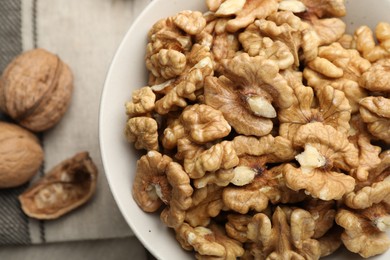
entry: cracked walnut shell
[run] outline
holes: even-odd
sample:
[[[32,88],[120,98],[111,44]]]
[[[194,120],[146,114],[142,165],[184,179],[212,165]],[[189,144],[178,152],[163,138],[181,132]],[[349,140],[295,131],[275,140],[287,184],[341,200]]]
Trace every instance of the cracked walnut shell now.
[[[43,150],[39,142],[38,138],[27,130],[17,125],[0,121],[0,152],[1,156],[0,165],[0,188],[8,188],[15,187],[27,182],[29,180],[37,173],[43,161]]]
[[[24,213],[31,217],[38,219],[55,219],[65,214],[86,203],[92,196],[96,189],[98,172],[97,168],[87,152],[81,152],[62,162],[49,171],[49,172],[31,187],[22,193],[19,198]]]
[[[43,49],[34,49],[23,53],[12,60],[4,71],[0,81],[0,109],[21,125],[35,132],[40,132],[49,129],[58,123],[65,113],[69,105],[73,89],[73,76],[69,67],[57,56]]]

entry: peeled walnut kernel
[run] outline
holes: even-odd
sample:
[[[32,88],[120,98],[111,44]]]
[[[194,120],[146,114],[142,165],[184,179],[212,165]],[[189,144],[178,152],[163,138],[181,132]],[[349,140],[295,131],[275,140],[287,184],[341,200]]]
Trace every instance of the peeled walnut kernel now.
[[[270,37],[273,41],[281,41],[288,47],[294,58],[294,65],[299,66],[301,60],[304,60],[305,62],[313,60],[318,54],[318,48],[320,40],[317,34],[309,24],[301,20],[291,12],[287,11],[281,11],[283,12],[278,12],[271,15],[266,19],[257,20],[254,24],[258,27],[262,35]],[[302,50],[302,55],[300,55],[300,50]]]
[[[306,197],[302,192],[297,192],[292,190],[287,187],[282,174],[284,165],[275,167],[269,170],[265,169],[265,165],[255,165],[258,169],[256,173],[257,175],[250,184],[240,187],[229,186],[224,189],[222,196],[224,203],[226,207],[238,213],[245,214],[252,210],[256,212],[261,212],[267,208],[270,201],[272,204],[285,203],[293,203],[301,201]],[[256,162],[251,164],[253,165],[257,162]]]
[[[335,206],[336,206],[334,201],[326,201],[315,199],[310,199],[305,201],[305,205],[302,207],[306,210],[311,214],[315,222],[315,232],[312,237],[316,239],[323,237],[333,226],[336,213]]]
[[[382,205],[378,204],[377,206],[363,210],[359,212],[353,211],[346,209],[339,209],[336,216],[336,223],[340,226],[344,228],[341,238],[344,244],[349,251],[357,253],[366,258],[384,253],[386,251],[390,248],[390,240],[386,234],[381,228],[381,218],[386,217],[388,218],[388,214],[381,212]]]
[[[238,134],[261,136],[268,134],[272,130],[273,122],[268,118],[264,118],[256,115],[246,106],[246,98],[242,98],[244,95],[236,87],[234,83],[222,75],[220,78],[212,77],[207,77],[205,81],[204,93],[205,95],[205,103],[222,112],[224,117],[235,130]],[[255,91],[259,92],[256,88]],[[236,111],[233,113],[230,111]]]
[[[283,209],[278,206],[273,214],[272,218],[262,213],[258,213],[253,216],[252,220],[248,225],[248,229],[247,233],[248,239],[256,243],[254,250],[255,259],[319,259],[321,252],[319,242],[311,237],[314,235],[315,224],[314,220],[310,213],[301,209]]]
[[[390,58],[390,36],[389,34],[390,24],[383,22],[378,24],[375,30],[375,35],[379,43],[377,44],[372,31],[368,26],[361,26],[355,30],[354,37],[356,44],[356,48],[362,55],[365,58],[371,62],[374,62],[384,58]]]
[[[302,84],[301,73],[296,74],[286,71],[285,71],[283,75],[292,87],[294,91],[294,95],[293,98],[294,102],[292,106],[286,109],[279,110],[278,116],[280,123],[279,134],[291,140],[301,126],[311,122],[321,122],[324,124],[331,126],[340,132],[347,133],[350,128],[349,122],[351,115],[351,107],[348,100],[342,91],[337,90],[328,85],[321,88],[315,89],[315,96],[312,88],[306,87]]]
[[[186,10],[188,11],[183,11],[179,13],[174,17],[173,21],[176,26],[181,29],[185,32],[191,35],[195,35],[199,33],[203,30],[206,25],[206,21],[201,12],[197,11],[190,11]]]
[[[279,10],[290,11],[294,13],[298,13],[306,11],[306,7],[301,1],[297,0],[281,0],[283,1],[279,2],[279,6],[278,8]]]
[[[58,123],[66,111],[70,102],[73,89],[73,76],[69,67],[57,56],[43,49],[34,49],[21,54],[15,58],[7,67],[4,71],[0,81],[0,110],[7,114],[21,125],[33,131],[38,132],[46,130]]]
[[[154,212],[158,210],[163,203],[168,203],[169,196],[171,188],[169,186],[166,172],[168,166],[172,160],[171,158],[156,151],[149,151],[146,155],[142,156],[137,162],[137,168],[132,190],[133,197],[140,208],[146,212]]]
[[[212,172],[216,171],[220,169],[229,169],[235,167],[238,163],[238,158],[234,149],[233,143],[228,141],[224,141],[210,147],[209,149],[205,150],[201,147],[196,147],[194,150],[194,146],[188,145],[188,139],[182,138],[178,144],[178,151],[184,155],[184,160],[183,164],[186,171],[192,179],[197,179],[202,177],[208,172]]]
[[[157,122],[153,118],[147,117],[135,117],[129,119],[126,125],[125,132],[126,137],[129,142],[134,142],[135,148],[138,149],[154,150],[158,150],[159,145],[158,144],[158,131],[157,133],[158,127]]]
[[[176,238],[180,243],[184,249],[189,250],[194,250],[197,252],[196,257],[198,259],[236,259],[244,254],[244,250],[240,242],[230,238],[226,235],[223,229],[216,225],[211,225],[207,228],[202,226],[193,228],[189,224],[184,223],[183,225],[176,229]]]
[[[358,151],[354,145],[349,142],[347,136],[337,131],[333,127],[316,122],[317,123],[310,123],[300,127],[293,141],[294,145],[305,148],[304,152],[296,157],[299,162],[301,167],[298,169],[288,163],[283,173],[288,187],[294,190],[298,190],[303,189],[314,198],[318,198],[325,200],[341,199],[343,195],[352,191],[355,187],[355,179],[348,175],[337,171],[338,168],[348,172],[357,167],[358,163]]]
[[[31,217],[38,219],[56,219],[80,206],[88,201],[94,193],[96,189],[98,170],[87,152],[82,152],[62,162],[51,170],[41,179],[31,187],[22,193],[19,197],[23,212]]]
[[[352,113],[358,112],[360,99],[364,98],[367,94],[360,84],[361,82],[361,76],[371,67],[371,63],[367,60],[361,57],[358,51],[353,49],[345,49],[337,42],[327,46],[323,46],[319,48],[319,57],[308,63],[303,72],[303,74],[307,81],[308,85],[309,85],[316,89],[329,85],[336,89],[343,91],[346,97],[347,97],[352,108]]]
[[[235,18],[230,20],[227,25],[227,30],[231,32],[235,32],[242,28],[244,28],[250,24],[257,19],[262,19],[277,11],[278,5],[277,0],[247,0],[240,10],[235,12]]]
[[[240,134],[261,136],[269,133],[272,128],[272,123],[269,118],[276,117],[276,112],[275,107],[280,108],[286,108],[292,105],[292,97],[291,99],[292,90],[288,85],[286,81],[279,73],[279,68],[276,63],[261,56],[251,57],[247,54],[243,53],[230,60],[223,60],[221,64],[223,68],[222,70],[225,77],[215,78],[207,77],[205,83],[205,103],[221,111],[228,122]],[[235,109],[236,113],[232,113]]]
[[[218,16],[225,16],[234,14],[242,9],[245,4],[246,0],[226,0],[219,6],[218,10],[216,10],[215,14]]]
[[[150,87],[143,87],[143,88],[133,91],[132,96],[132,101],[130,102],[131,101],[126,102],[125,107],[126,105],[126,114],[130,117],[138,116],[147,114],[148,113],[154,109],[155,97],[155,95]]]
[[[390,149],[380,155],[380,160],[376,167],[372,167],[367,174],[367,178],[363,181],[358,181],[355,190],[345,196],[345,204],[349,207],[353,209],[364,209],[370,207],[383,201],[386,202],[390,202],[390,177],[389,179],[390,171]]]
[[[200,144],[210,142],[215,140],[226,136],[230,133],[231,127],[225,119],[220,111],[215,109],[210,106],[202,104],[200,105],[196,104],[192,106],[187,106],[184,110],[180,118],[184,128],[186,132],[193,141]]]
[[[376,97],[372,96],[360,100],[360,114],[362,119],[367,125],[369,132],[374,136],[382,140],[387,143],[390,143],[390,133],[389,129],[390,123],[390,99],[380,96]]]
[[[253,216],[247,215],[232,213],[230,213],[227,217],[227,221],[225,225],[226,233],[227,231],[228,236],[242,243],[244,243],[248,241],[247,234],[248,229],[247,227],[250,222]]]
[[[349,134],[349,139],[355,146],[359,151],[359,164],[357,168],[353,170],[352,175],[358,181],[365,181],[369,178],[371,179],[372,176],[369,172],[374,169],[380,164],[381,160],[379,156],[381,151],[381,147],[371,144],[371,139],[372,137],[368,130],[366,125],[363,121],[360,115],[355,115],[350,119],[351,127]]]
[[[171,193],[168,197],[168,202],[169,206],[165,208],[162,212],[160,216],[161,220],[169,227],[175,228],[180,226],[184,221],[186,212],[192,204],[192,200],[191,196],[193,192],[193,189],[190,184],[190,179],[186,172],[185,172],[180,164],[174,162],[170,162],[167,167],[166,170],[167,179],[169,184],[172,188]]]
[[[169,49],[162,49],[157,53],[152,55],[146,64],[148,69],[152,72],[155,77],[162,77],[165,79],[170,79],[175,77],[181,74],[185,68],[186,64],[186,58],[184,54],[178,51]]]
[[[21,185],[31,179],[37,172],[43,161],[43,151],[38,139],[31,133],[27,130],[11,123],[0,122],[0,179],[0,188],[9,188]]]
[[[205,78],[213,73],[213,66],[212,61],[209,57],[205,57],[188,70],[187,74],[183,74],[177,81],[173,82],[173,86],[171,86],[169,92],[155,103],[155,111],[162,115],[166,114],[170,111],[177,109],[179,107],[186,107],[188,104],[188,100],[196,100],[196,91],[203,88]]]
[[[372,64],[371,68],[369,69],[364,73],[363,74],[361,79],[362,83],[361,82],[362,87],[368,90],[373,91],[379,91],[390,92],[390,58],[386,58],[388,59],[382,59]]]
[[[214,20],[210,21],[207,26],[200,34],[196,36],[196,42],[202,45],[209,47],[211,52],[214,64],[214,68],[217,73],[220,69],[220,62],[224,59],[230,59],[234,57],[236,53],[240,49],[240,45],[238,39],[237,34],[227,32],[226,27],[228,19],[222,17],[220,18],[213,18]]]
[[[247,52],[252,57],[259,55],[263,56],[267,59],[270,59],[276,62],[278,66],[281,70],[289,68],[294,62],[294,56],[291,52],[289,48],[284,42],[277,40],[275,41],[268,37],[264,37],[261,33],[259,27],[254,24],[250,24],[243,32],[239,34],[238,39],[242,45],[243,51]]]
[[[222,200],[222,194],[223,188],[215,185],[207,185],[209,186],[195,190],[192,197],[192,201],[193,205],[186,211],[185,221],[194,227],[199,226],[206,226],[210,224],[211,218],[216,217],[221,211],[225,206]]]
[[[346,15],[346,9],[345,5],[344,0],[301,0],[308,10],[308,12],[315,14],[316,16],[320,18],[325,17],[329,17],[333,16],[337,17],[341,17]]]

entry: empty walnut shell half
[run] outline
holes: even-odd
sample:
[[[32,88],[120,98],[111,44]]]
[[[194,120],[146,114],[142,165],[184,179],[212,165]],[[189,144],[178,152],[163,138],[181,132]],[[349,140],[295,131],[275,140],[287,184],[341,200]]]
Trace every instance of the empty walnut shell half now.
[[[21,125],[35,132],[44,131],[54,126],[62,117],[67,110],[73,89],[73,76],[69,67],[57,56],[43,49],[34,49],[23,53],[10,62],[4,71],[0,81],[0,110],[7,114]]]
[[[98,170],[87,152],[81,152],[57,165],[41,179],[31,187],[21,194],[19,198],[22,208],[25,214],[33,218],[40,219],[55,219],[69,212],[87,202],[95,192],[96,188]]]

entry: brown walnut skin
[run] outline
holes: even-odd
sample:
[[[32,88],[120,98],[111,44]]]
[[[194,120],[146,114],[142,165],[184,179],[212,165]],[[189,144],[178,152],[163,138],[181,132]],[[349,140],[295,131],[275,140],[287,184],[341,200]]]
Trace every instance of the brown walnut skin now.
[[[0,122],[0,188],[9,188],[18,186],[23,184],[30,180],[38,171],[43,161],[43,150],[36,136],[31,133],[27,130],[15,124]]]
[[[19,198],[23,212],[30,217],[38,219],[56,219],[84,204],[92,197],[96,190],[98,171],[96,166],[90,157],[88,152],[81,152],[70,158],[65,160],[53,168],[42,178],[21,194]]]
[[[73,76],[69,67],[57,56],[43,49],[34,49],[23,53],[10,62],[4,71],[0,81],[0,110],[7,114],[25,128],[35,132],[39,132],[47,130],[57,124],[63,116],[69,105],[73,89]]]

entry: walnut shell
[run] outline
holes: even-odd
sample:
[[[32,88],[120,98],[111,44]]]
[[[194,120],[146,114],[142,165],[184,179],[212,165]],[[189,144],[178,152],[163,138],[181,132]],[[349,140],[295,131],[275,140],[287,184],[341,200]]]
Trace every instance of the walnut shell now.
[[[43,49],[34,49],[23,53],[12,60],[4,71],[0,81],[0,110],[7,114],[21,125],[33,131],[38,132],[46,130],[52,127],[62,118],[68,107],[71,97],[73,89],[73,76],[69,67],[57,56]]]
[[[43,161],[43,150],[36,136],[19,126],[11,123],[0,122],[0,188],[9,188],[21,185],[30,180],[37,172]]]
[[[87,152],[82,152],[62,162],[49,171],[46,175],[31,187],[22,193],[19,198],[22,208],[25,214],[33,218],[40,219],[55,219],[69,212],[87,202],[92,196],[96,189],[98,170]]]

